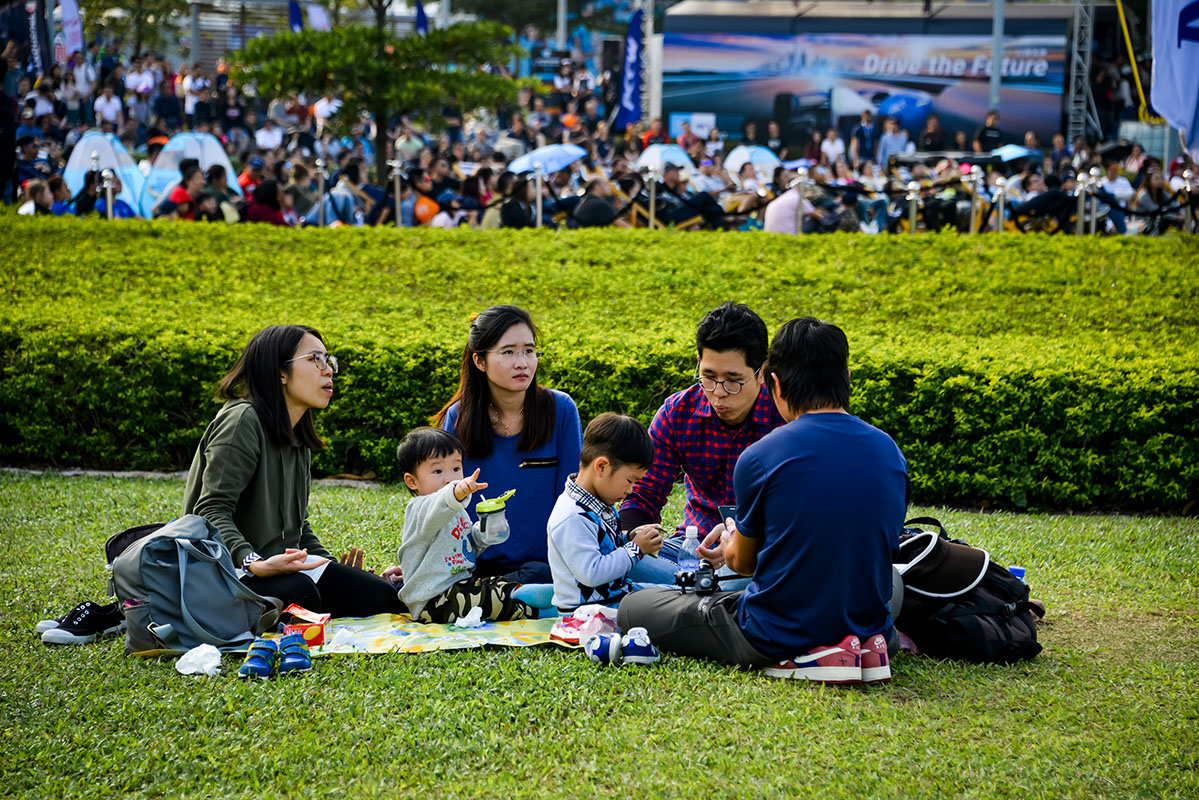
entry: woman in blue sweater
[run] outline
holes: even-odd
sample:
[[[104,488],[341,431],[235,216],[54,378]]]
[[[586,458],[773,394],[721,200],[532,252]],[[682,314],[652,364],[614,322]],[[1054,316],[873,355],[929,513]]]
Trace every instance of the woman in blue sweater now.
[[[517,583],[550,583],[552,579],[547,561],[547,522],[559,494],[563,491],[567,477],[579,470],[582,433],[577,407],[569,395],[537,385],[538,333],[528,312],[515,306],[503,305],[486,309],[473,320],[463,355],[458,389],[434,419],[435,423],[459,436],[464,452],[464,475],[480,468],[481,478],[490,484],[496,496],[510,488],[517,491],[506,507],[511,533],[507,542],[490,547],[477,561],[476,575],[501,575]]]

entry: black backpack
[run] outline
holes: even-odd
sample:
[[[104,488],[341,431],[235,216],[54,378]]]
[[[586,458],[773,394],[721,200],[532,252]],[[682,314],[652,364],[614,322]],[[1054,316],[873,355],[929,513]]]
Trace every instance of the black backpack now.
[[[895,621],[896,627],[929,656],[985,663],[1010,663],[1035,657],[1042,649],[1036,638],[1036,615],[1041,611],[1029,604],[1029,587],[1005,568],[991,561],[987,552],[949,537],[940,522],[932,518],[922,517],[907,521],[893,562],[903,577],[904,597],[901,610]],[[937,533],[909,527],[916,524],[927,524],[938,528]]]

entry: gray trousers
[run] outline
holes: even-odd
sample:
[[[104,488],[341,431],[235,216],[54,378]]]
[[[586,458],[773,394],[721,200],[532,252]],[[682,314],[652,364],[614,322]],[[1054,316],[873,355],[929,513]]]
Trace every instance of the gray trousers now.
[[[763,667],[777,662],[754,649],[745,638],[736,622],[737,601],[741,592],[719,592],[707,595],[697,595],[663,587],[652,587],[636,591],[623,598],[618,610],[618,625],[622,632],[634,627],[646,628],[652,642],[661,650],[683,656],[709,659],[740,667]]]
[[[752,668],[772,665],[779,660],[762,655],[747,641],[736,622],[737,603],[741,592],[718,592],[707,595],[684,593],[672,588],[652,587],[632,592],[624,598],[618,608],[618,626],[623,633],[634,627],[646,628],[652,642],[661,650],[683,656],[708,659],[740,667]],[[899,572],[893,568],[893,587],[890,607],[896,612],[902,607],[903,585]],[[898,637],[893,627],[888,633],[888,653],[892,656],[898,651]]]

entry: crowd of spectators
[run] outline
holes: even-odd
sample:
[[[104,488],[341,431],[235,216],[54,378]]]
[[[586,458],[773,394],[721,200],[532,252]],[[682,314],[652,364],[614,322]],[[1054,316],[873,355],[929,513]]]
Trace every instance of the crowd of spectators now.
[[[921,215],[926,227],[962,226],[972,188],[961,177],[971,162],[1015,139],[1042,156],[989,166],[984,199],[993,205],[1005,174],[1008,218],[1051,218],[1065,228],[1075,173],[1098,165],[1106,174],[1099,196],[1108,208],[1105,230],[1120,233],[1154,233],[1183,224],[1187,201],[1182,172],[1192,166],[1184,156],[1165,167],[1138,147],[1116,159],[1082,136],[1068,144],[1060,133],[1045,147],[1031,131],[1015,137],[1003,130],[999,111],[990,110],[974,131],[945,131],[934,113],[914,136],[894,118],[877,119],[867,110],[845,139],[835,126],[791,142],[773,119],[761,131],[753,120],[731,136],[714,127],[700,135],[686,122],[672,135],[657,118],[613,132],[604,111],[611,102],[610,86],[581,65],[565,62],[541,94],[522,88],[513,107],[469,113],[445,107],[439,131],[424,130],[402,115],[390,121],[383,158],[374,153],[376,120],[340,120],[340,100],[333,95],[264,97],[230,80],[224,61],[210,74],[201,64],[175,66],[153,52],[132,56],[127,64],[93,46],[39,78],[23,73],[8,51],[3,93],[16,105],[16,163],[3,198],[21,201],[23,213],[76,214],[107,213],[99,174],[89,172],[80,191],[72,194],[58,174],[73,145],[90,129],[115,134],[148,175],[168,137],[182,129],[213,134],[220,140],[237,174],[215,164],[205,171],[192,161],[181,162],[178,181],[157,204],[152,214],[181,219],[292,225],[395,225],[397,206],[391,171],[375,171],[376,163],[401,164],[399,215],[403,226],[527,227],[536,225],[577,227],[650,224],[795,232],[799,208],[798,168],[808,170],[803,199],[805,231],[895,231],[906,217],[908,182],[920,183]],[[578,144],[587,156],[542,181],[508,171],[509,162],[536,148],[558,143]],[[688,154],[691,165],[666,163],[652,175],[636,168],[639,155],[653,144],[676,144]],[[735,145],[756,145],[774,152],[781,165],[766,168],[750,162],[728,171],[723,159]],[[1095,73],[1115,86],[1113,115],[1120,115],[1119,67]],[[116,200],[113,216],[137,216],[138,210]],[[1003,224],[991,214],[983,225]]]

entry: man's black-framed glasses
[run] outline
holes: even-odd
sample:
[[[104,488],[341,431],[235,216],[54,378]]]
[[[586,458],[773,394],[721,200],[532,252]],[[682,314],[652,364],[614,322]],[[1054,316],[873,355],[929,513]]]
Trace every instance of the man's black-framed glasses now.
[[[715,392],[718,387],[723,387],[724,392],[729,395],[734,395],[739,394],[744,386],[749,381],[744,381],[733,379],[718,380],[696,373],[693,377],[705,392]],[[758,375],[758,370],[754,370],[754,375]]]

